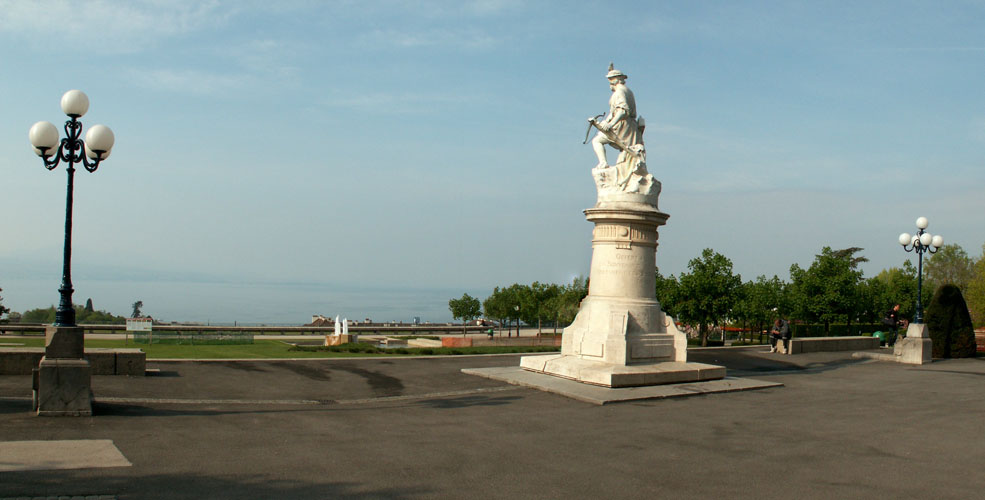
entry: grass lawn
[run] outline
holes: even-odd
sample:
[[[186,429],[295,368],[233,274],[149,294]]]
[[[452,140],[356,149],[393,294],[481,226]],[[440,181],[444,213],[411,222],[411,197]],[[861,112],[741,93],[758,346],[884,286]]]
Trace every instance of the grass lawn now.
[[[457,349],[449,348],[417,349],[397,349],[380,352],[347,352],[344,345],[329,351],[314,347],[291,350],[292,345],[280,340],[255,340],[255,344],[233,345],[210,345],[136,344],[131,341],[124,344],[123,340],[86,339],[85,346],[95,348],[139,348],[147,354],[147,359],[258,359],[303,358],[370,357],[386,357],[416,355],[490,354],[508,352],[543,352],[544,348],[532,347],[527,348],[509,347],[478,347]],[[0,343],[23,344],[22,347],[44,347],[44,337],[0,337]],[[15,345],[2,347],[21,347]]]

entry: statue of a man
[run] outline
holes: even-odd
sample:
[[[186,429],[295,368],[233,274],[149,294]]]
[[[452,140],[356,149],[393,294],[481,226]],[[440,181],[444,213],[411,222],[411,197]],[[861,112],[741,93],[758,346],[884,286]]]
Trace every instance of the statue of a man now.
[[[599,161],[597,168],[603,168],[608,166],[604,145],[608,145],[623,153],[629,152],[632,156],[637,156],[637,152],[642,150],[642,129],[637,119],[636,103],[633,93],[625,84],[627,77],[623,72],[615,69],[610,62],[607,76],[612,94],[609,101],[609,112],[604,120],[596,122],[594,118],[588,119],[600,130],[591,142]]]

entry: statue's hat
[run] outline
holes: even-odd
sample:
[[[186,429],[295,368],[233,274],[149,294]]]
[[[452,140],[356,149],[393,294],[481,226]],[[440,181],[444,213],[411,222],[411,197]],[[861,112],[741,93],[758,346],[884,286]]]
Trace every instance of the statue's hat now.
[[[606,77],[607,79],[618,78],[626,79],[628,76],[619,70],[615,69],[613,63],[610,63]]]

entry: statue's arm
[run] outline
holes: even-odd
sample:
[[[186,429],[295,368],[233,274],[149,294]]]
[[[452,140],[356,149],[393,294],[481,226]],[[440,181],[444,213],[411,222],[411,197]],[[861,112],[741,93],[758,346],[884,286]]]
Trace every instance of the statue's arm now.
[[[599,129],[606,131],[610,130],[613,126],[624,119],[627,115],[627,110],[622,108],[614,108],[610,114],[603,122],[599,123]]]

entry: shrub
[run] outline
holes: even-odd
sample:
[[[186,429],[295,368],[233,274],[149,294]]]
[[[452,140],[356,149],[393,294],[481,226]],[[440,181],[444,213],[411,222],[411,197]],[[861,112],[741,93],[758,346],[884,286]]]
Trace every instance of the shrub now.
[[[974,332],[970,315],[965,301],[958,286],[948,284],[940,287],[935,293],[927,309],[925,321],[933,343],[933,356],[937,358],[947,358],[974,357],[976,350]]]

